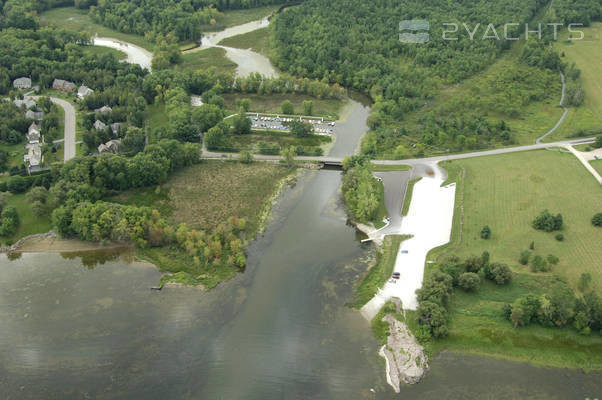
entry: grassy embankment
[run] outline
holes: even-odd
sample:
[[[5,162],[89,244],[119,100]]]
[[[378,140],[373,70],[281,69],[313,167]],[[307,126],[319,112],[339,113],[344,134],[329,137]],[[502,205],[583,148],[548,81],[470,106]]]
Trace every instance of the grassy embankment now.
[[[9,197],[9,200],[7,206],[12,206],[16,208],[19,216],[19,225],[15,234],[9,237],[0,237],[0,243],[3,245],[12,244],[24,237],[29,235],[47,232],[52,229],[52,223],[49,215],[45,215],[38,217],[33,215],[30,204],[26,199],[25,194],[14,194]]]
[[[561,33],[555,47],[560,53],[564,53],[563,61],[570,63],[574,62],[581,71],[580,81],[585,92],[585,101],[579,108],[570,108],[564,123],[558,130],[548,137],[546,141],[554,141],[569,136],[573,136],[581,130],[589,136],[602,131],[602,71],[600,67],[602,63],[602,23],[594,23],[591,27],[579,29],[584,32],[584,40],[568,41],[569,34],[566,30]]]
[[[602,193],[601,188],[573,155],[543,150],[448,162],[443,164],[449,173],[449,182],[458,182],[451,243],[429,253],[428,259],[442,260],[453,254],[463,257],[489,250],[492,260],[507,263],[514,272],[514,280],[508,286],[498,286],[488,281],[482,281],[480,289],[474,294],[455,290],[449,305],[449,337],[428,344],[430,352],[444,349],[500,357],[547,366],[592,369],[601,369],[602,340],[599,335],[581,336],[571,326],[562,329],[546,328],[533,324],[515,329],[503,316],[501,310],[503,305],[529,293],[541,294],[548,292],[558,279],[565,280],[575,288],[581,272],[591,272],[593,280],[590,287],[599,291],[602,280],[602,269],[599,261],[602,257],[602,230],[591,225],[591,217],[601,209]],[[549,273],[531,273],[528,267],[518,265],[518,258],[521,251],[528,249],[531,241],[535,242],[534,254],[545,256],[552,253],[560,258],[560,263]],[[555,241],[554,234],[534,230],[531,226],[532,219],[544,209],[564,215],[564,242]],[[487,224],[492,228],[492,237],[487,241],[480,239],[480,229]],[[427,264],[426,275],[435,268]]]
[[[215,24],[201,25],[201,31],[206,32],[214,32],[223,30],[223,29],[261,19],[277,11],[281,7],[276,5],[269,5],[271,6],[266,6],[249,9],[231,10],[224,11],[222,16],[218,18]]]
[[[350,305],[355,308],[359,309],[369,301],[376,294],[377,290],[383,286],[391,277],[394,267],[397,253],[399,249],[401,242],[408,238],[401,235],[392,235],[386,237],[381,251],[377,251],[375,262],[358,284],[355,289],[355,299]]]
[[[390,165],[372,164],[372,170],[375,172],[387,172],[404,171],[408,171],[412,169],[412,167],[408,165]]]
[[[185,169],[174,174],[168,182],[158,187],[127,191],[109,199],[120,203],[141,205],[157,208],[173,224],[186,223],[189,227],[208,231],[216,228],[230,217],[235,216],[246,219],[245,238],[251,241],[261,229],[268,215],[272,199],[284,179],[290,177],[295,170],[284,166],[268,163],[243,164],[235,162],[208,161]],[[139,256],[152,262],[162,270],[173,272],[183,271],[193,275],[207,288],[215,287],[219,282],[232,278],[240,271],[237,267],[194,266],[185,263],[180,250],[175,250],[166,247],[138,250]]]
[[[245,34],[233,36],[220,41],[219,44],[224,46],[242,49],[250,49],[253,51],[263,55],[269,58],[270,44],[270,27],[266,27]]]
[[[226,57],[226,50],[220,48],[212,47],[206,49],[182,54],[181,62],[175,68],[185,71],[203,69],[207,69],[214,66],[219,72],[234,72],[238,65]]]
[[[63,7],[52,9],[44,12],[39,16],[43,25],[51,25],[65,29],[83,32],[87,32],[94,36],[95,35],[102,37],[110,37],[129,42],[153,52],[154,44],[139,35],[123,33],[106,27],[99,24],[94,23],[87,14],[87,10],[80,10],[73,7]]]
[[[415,184],[422,179],[421,177],[417,177],[410,180],[408,183],[404,199],[404,201],[402,209],[402,216],[407,216],[407,215],[409,211],[413,192]]]

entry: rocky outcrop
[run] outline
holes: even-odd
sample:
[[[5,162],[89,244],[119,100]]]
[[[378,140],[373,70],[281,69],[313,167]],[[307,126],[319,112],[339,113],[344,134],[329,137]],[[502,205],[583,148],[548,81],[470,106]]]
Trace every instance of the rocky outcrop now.
[[[386,360],[386,367],[387,381],[394,389],[398,394],[400,391],[400,383],[415,384],[420,381],[428,369],[427,358],[423,348],[417,341],[405,324],[399,321],[392,314],[388,314],[381,320],[389,323],[390,333],[386,344],[381,349],[379,354]]]
[[[8,253],[18,251],[21,246],[26,242],[30,240],[37,239],[57,238],[57,235],[52,231],[50,231],[45,233],[37,234],[30,235],[22,238],[12,245],[2,246],[0,248],[0,253]]]

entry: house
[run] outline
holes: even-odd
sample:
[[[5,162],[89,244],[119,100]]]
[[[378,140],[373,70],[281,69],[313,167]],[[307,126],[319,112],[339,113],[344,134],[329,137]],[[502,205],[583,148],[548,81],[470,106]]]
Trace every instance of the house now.
[[[116,154],[120,152],[121,152],[122,148],[120,140],[114,139],[115,140],[111,140],[104,144],[99,145],[98,148],[98,152],[101,153],[111,153]]]
[[[25,114],[25,116],[26,118],[40,121],[42,120],[44,116],[44,112],[43,111],[39,111],[37,112],[32,110],[28,110]]]
[[[52,86],[53,89],[64,91],[74,91],[76,87],[76,85],[72,82],[60,79],[54,79]]]
[[[83,85],[79,87],[78,90],[77,94],[79,98],[84,98],[88,96],[94,92],[94,91],[86,86]]]
[[[31,83],[32,85],[31,79],[27,77],[22,77],[14,80],[13,83],[14,88],[21,89],[27,89],[31,88]]]
[[[41,135],[40,129],[38,125],[34,122],[29,126],[28,132],[26,133],[26,137],[28,141],[30,144],[39,143]]]
[[[13,102],[14,105],[20,108],[24,105],[27,110],[36,106],[36,102],[32,99],[28,98],[26,98],[22,100],[18,99],[15,99]]]
[[[98,131],[102,131],[106,129],[107,129],[107,125],[102,122],[103,121],[98,120],[97,119],[93,125],[93,127]]]
[[[112,111],[112,108],[110,106],[106,105],[102,107],[94,110],[95,113],[99,113],[103,114],[108,113]]]
[[[112,131],[113,135],[118,135],[120,127],[121,127],[122,123],[116,122],[111,124],[110,127]]]
[[[30,167],[38,167],[43,160],[42,154],[41,147],[39,143],[30,144],[25,146],[28,150],[28,154],[24,155],[24,162],[28,162]]]

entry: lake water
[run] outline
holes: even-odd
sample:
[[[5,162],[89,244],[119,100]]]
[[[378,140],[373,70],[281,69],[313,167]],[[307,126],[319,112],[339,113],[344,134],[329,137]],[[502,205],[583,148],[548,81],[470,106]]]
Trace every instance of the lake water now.
[[[393,398],[456,399],[582,399],[601,395],[602,376],[556,369],[541,369],[491,358],[443,354],[431,361],[431,371],[420,385],[404,387],[397,397],[384,380],[384,364],[377,355],[378,344],[373,338],[367,321],[344,305],[351,299],[352,287],[366,267],[372,251],[359,243],[355,230],[346,224],[346,216],[338,200],[339,171],[314,171],[303,174],[296,187],[286,192],[276,207],[266,233],[250,245],[246,272],[208,292],[190,288],[167,288],[160,292],[148,289],[158,282],[160,274],[153,266],[133,260],[131,254],[86,253],[83,259],[81,255],[25,254],[13,261],[0,254],[0,391],[2,399],[120,399],[127,398],[168,399],[388,399]]]

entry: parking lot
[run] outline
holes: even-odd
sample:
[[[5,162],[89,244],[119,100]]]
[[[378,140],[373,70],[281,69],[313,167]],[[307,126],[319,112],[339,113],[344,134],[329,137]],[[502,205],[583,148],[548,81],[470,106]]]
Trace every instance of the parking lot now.
[[[295,120],[299,120],[311,124],[314,128],[315,134],[322,135],[332,135],[334,132],[335,122],[330,122],[319,119],[308,119],[287,117],[250,115],[249,117],[252,122],[252,129],[265,129],[289,132],[289,123]]]

